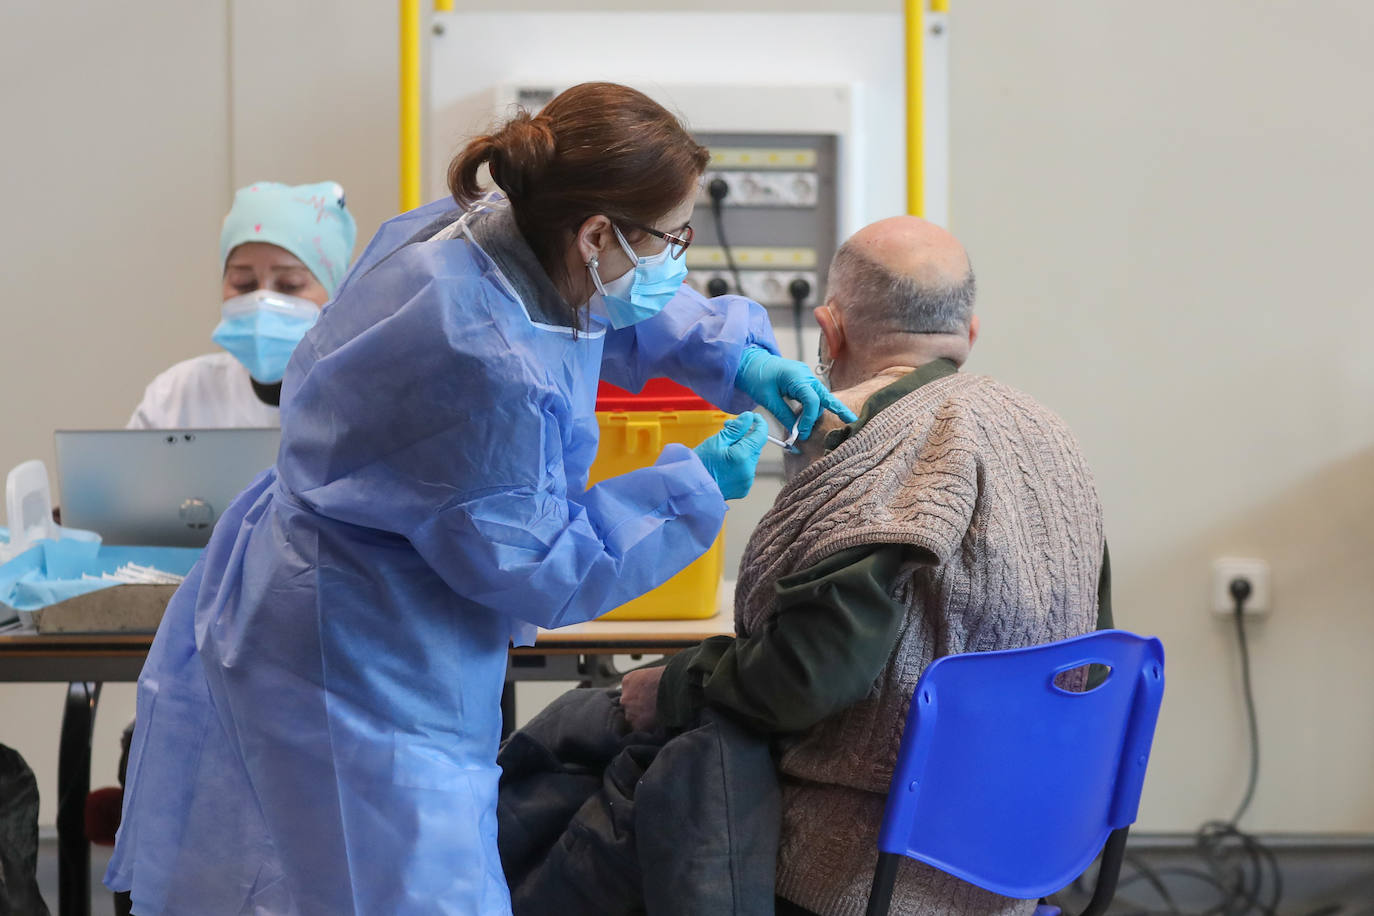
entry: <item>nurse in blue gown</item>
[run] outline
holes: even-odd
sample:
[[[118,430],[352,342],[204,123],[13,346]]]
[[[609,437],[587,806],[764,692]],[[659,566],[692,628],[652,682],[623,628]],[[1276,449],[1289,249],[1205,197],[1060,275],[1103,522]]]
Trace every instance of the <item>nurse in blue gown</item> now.
[[[671,114],[638,92],[611,84],[583,84],[467,146],[449,168],[453,196],[386,222],[293,356],[284,381],[280,457],[225,511],[204,556],[170,604],[142,675],[122,828],[105,883],[131,893],[136,914],[507,914],[510,905],[495,841],[501,694],[509,643],[529,643],[535,626],[558,627],[596,617],[662,583],[713,544],[730,499],[747,494],[767,430],[761,416],[747,412],[695,449],[669,444],[655,465],[585,488],[598,437],[594,409],[598,378],[637,391],[648,378],[667,375],[730,413],[762,405],[792,425],[787,399],[799,405],[803,436],[824,409],[846,412],[802,364],[780,358],[764,310],[741,297],[703,298],[682,285],[692,206],[708,155]],[[477,175],[485,164],[499,191],[482,198]]]

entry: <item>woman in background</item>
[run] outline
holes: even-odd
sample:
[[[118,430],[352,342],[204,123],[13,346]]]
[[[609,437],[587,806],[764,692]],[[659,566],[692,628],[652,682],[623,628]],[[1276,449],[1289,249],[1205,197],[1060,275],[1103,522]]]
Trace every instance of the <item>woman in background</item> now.
[[[337,182],[326,182],[296,186],[261,181],[239,190],[223,225],[220,241],[223,291],[222,318],[211,338],[226,351],[194,357],[174,365],[153,379],[126,427],[133,429],[256,427],[280,426],[280,383],[292,352],[342,281],[348,267],[356,237],[355,220],[346,208],[343,189]]]

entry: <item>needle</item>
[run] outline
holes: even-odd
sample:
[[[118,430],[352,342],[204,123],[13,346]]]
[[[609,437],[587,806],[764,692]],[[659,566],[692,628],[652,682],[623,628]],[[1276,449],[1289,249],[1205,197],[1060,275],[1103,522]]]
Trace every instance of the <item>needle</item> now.
[[[795,449],[794,444],[798,437],[799,425],[799,420],[793,427],[790,435],[786,441],[782,440],[770,435],[766,436],[768,441],[781,447],[786,451],[792,454],[798,453],[797,449]]]

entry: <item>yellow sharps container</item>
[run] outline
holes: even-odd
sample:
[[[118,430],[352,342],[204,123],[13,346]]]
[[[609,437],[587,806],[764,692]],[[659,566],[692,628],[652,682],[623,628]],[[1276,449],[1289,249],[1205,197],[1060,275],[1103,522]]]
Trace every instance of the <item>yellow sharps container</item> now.
[[[666,443],[680,443],[692,448],[721,429],[729,415],[718,410],[686,388],[667,379],[651,379],[638,396],[603,381],[600,386],[596,413],[600,430],[599,452],[589,471],[589,486],[599,481],[654,464]],[[639,620],[660,619],[700,619],[716,615],[717,595],[723,573],[723,530],[709,551],[659,587],[607,613],[601,619]]]

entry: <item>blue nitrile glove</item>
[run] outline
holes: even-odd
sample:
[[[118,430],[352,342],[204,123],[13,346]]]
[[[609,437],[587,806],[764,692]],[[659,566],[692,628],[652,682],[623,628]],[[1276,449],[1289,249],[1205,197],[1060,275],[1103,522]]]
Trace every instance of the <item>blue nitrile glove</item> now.
[[[827,387],[803,363],[774,355],[761,348],[751,346],[744,350],[734,385],[775,416],[787,431],[796,424],[800,440],[808,439],[823,410],[830,410],[847,423],[856,421],[856,415],[830,393]],[[799,418],[789,409],[784,398],[801,403],[802,412]]]
[[[768,428],[764,417],[752,412],[746,412],[726,422],[722,431],[702,442],[694,449],[706,469],[716,482],[725,500],[740,499],[747,495],[751,489],[757,465],[767,440]]]

